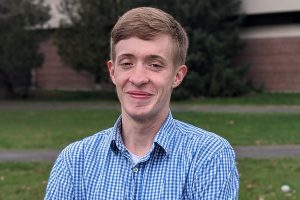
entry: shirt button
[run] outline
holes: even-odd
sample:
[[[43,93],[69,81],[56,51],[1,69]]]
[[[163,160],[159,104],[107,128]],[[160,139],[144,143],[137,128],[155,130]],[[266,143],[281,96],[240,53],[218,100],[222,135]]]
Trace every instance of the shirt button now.
[[[136,167],[135,167],[132,169],[134,173],[136,173],[140,170]]]

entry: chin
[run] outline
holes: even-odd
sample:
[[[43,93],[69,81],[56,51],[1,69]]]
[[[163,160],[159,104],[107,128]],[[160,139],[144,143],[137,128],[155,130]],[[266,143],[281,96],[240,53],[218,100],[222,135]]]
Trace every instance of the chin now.
[[[123,110],[125,111],[123,112],[127,113],[128,116],[137,120],[145,120],[149,119],[153,115],[152,110],[151,108],[143,107],[131,107]]]

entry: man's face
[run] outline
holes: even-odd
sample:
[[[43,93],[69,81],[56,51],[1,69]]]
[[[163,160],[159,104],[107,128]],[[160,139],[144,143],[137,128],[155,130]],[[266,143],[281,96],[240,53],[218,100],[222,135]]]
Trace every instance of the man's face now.
[[[171,38],[166,35],[162,35],[151,40],[144,40],[134,37],[128,39],[122,40],[115,45],[115,60],[107,62],[111,78],[116,87],[117,93],[121,104],[123,117],[129,117],[138,120],[148,120],[158,118],[164,118],[169,111],[169,106],[172,89],[178,86],[183,79],[187,71],[187,67],[184,65],[176,67],[174,66],[173,47]]]

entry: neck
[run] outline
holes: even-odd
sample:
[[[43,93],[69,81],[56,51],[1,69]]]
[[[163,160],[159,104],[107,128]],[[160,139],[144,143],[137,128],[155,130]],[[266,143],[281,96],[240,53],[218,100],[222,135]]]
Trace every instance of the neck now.
[[[163,117],[150,120],[148,119],[144,121],[140,121],[134,120],[134,119],[127,116],[122,115],[122,137],[124,144],[129,151],[134,154],[140,156],[142,156],[148,153],[152,146],[154,138],[162,125],[164,121],[167,116],[167,114],[163,116]]]

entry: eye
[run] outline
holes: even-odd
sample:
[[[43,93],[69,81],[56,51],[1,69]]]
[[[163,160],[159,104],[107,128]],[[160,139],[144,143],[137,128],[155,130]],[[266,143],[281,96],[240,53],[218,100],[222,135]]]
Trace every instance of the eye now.
[[[133,63],[129,62],[125,61],[127,62],[121,62],[120,65],[121,67],[127,69],[133,66]]]
[[[155,68],[158,68],[163,67],[159,64],[151,64],[149,65]]]
[[[163,65],[158,63],[152,63],[148,65],[150,66],[148,67],[150,67],[155,70],[161,70],[163,67]]]

